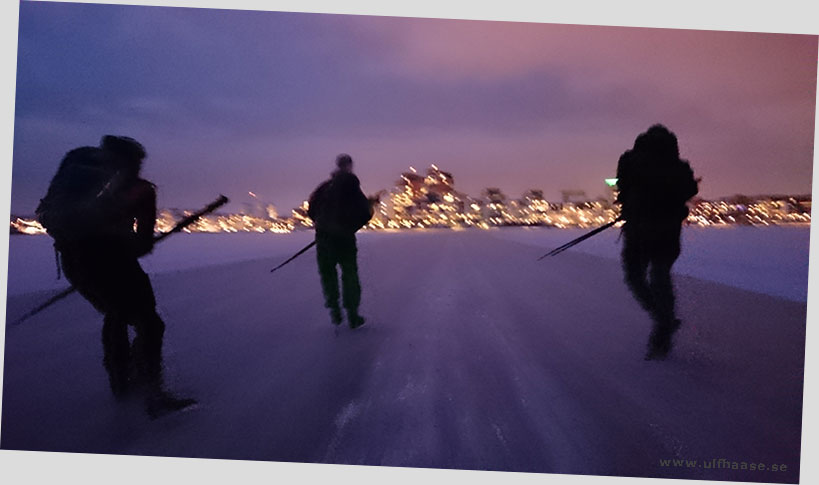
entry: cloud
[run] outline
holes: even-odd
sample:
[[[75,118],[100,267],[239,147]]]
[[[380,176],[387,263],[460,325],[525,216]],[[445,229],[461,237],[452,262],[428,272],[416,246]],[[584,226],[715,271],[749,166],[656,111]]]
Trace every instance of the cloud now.
[[[162,192],[169,204],[185,206],[184,200],[208,196],[216,173],[220,183],[245,192],[263,181],[286,200],[297,199],[327,172],[327,163],[336,152],[348,150],[373,164],[369,184],[391,183],[396,171],[410,163],[441,160],[470,188],[496,183],[515,196],[518,189],[536,181],[548,192],[579,184],[592,194],[619,154],[650,124],[663,121],[679,134],[683,152],[708,179],[705,195],[770,189],[802,191],[809,187],[816,85],[816,36],[787,35],[263,12],[27,2],[21,4],[13,207],[32,207],[61,155],[74,144],[95,144],[103,133],[130,134],[144,143],[152,157],[148,174],[159,182],[185,180],[184,186]]]

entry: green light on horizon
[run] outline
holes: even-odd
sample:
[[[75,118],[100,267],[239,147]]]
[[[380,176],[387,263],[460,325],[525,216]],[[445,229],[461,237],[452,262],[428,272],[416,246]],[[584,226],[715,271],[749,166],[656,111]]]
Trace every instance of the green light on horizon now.
[[[605,179],[605,181],[606,184],[611,187],[616,186],[618,179],[616,178],[609,178]]]

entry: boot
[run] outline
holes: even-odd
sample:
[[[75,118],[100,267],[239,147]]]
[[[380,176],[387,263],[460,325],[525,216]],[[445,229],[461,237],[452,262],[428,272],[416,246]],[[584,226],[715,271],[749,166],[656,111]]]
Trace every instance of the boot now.
[[[150,394],[146,397],[145,404],[146,414],[153,420],[165,416],[169,414],[189,408],[197,404],[197,401],[191,398],[178,398],[166,391],[161,390]]]
[[[678,330],[681,325],[681,321],[674,317],[668,324],[661,328],[657,328],[653,329],[649,338],[648,349],[644,360],[665,360],[672,349],[672,338],[674,333]]]
[[[364,325],[366,321],[365,318],[358,314],[358,310],[351,310],[347,309],[347,316],[349,323],[351,329],[355,329]]]
[[[337,326],[341,324],[343,319],[341,309],[337,306],[333,306],[335,307],[330,307],[330,314],[332,323]]]

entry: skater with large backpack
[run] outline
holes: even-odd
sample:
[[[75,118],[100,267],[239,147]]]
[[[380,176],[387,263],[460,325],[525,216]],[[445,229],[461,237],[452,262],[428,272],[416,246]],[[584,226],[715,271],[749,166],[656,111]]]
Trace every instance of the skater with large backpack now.
[[[156,311],[156,302],[150,281],[137,260],[153,249],[156,212],[156,193],[154,185],[138,176],[146,154],[144,148],[132,138],[103,136],[100,147],[81,147],[67,153],[36,211],[39,220],[53,238],[59,266],[72,284],[104,317],[102,333],[104,367],[108,374],[110,389],[116,398],[121,399],[138,390],[145,400],[146,411],[152,418],[193,405],[195,400],[177,398],[165,390],[162,375],[162,348],[165,325]],[[128,326],[133,326],[137,335],[129,342]]]
[[[325,303],[325,307],[329,309],[332,323],[339,326],[342,321],[342,314],[339,305],[339,287],[337,265],[341,267],[342,293],[342,300],[350,327],[354,329],[364,324],[365,320],[359,313],[361,291],[357,263],[357,249],[355,233],[371,219],[377,197],[369,198],[361,191],[359,179],[352,171],[353,160],[348,154],[339,154],[336,160],[337,169],[333,172],[331,178],[320,185],[311,195],[308,201],[308,214],[315,224],[315,236],[318,266]]]
[[[681,160],[676,136],[665,127],[657,123],[638,136],[632,149],[623,153],[618,162],[617,173],[618,201],[621,205],[621,219],[625,221],[623,228],[624,243],[621,256],[626,282],[635,298],[650,315],[654,323],[649,339],[646,360],[665,359],[672,347],[672,337],[681,324],[675,313],[675,299],[670,271],[680,252],[681,225],[688,215],[687,201],[698,193],[698,183],[687,161]]]

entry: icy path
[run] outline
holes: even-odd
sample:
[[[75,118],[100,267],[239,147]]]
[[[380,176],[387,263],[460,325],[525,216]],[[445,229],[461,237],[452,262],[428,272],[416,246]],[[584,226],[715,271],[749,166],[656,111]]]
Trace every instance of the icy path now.
[[[360,239],[360,261],[367,326],[354,332],[344,327],[337,337],[322,307],[313,252],[272,276],[268,271],[280,258],[160,274],[154,278],[160,309],[167,323],[166,361],[174,388],[199,398],[202,408],[151,423],[136,406],[117,406],[107,393],[99,340],[100,319],[87,304],[75,296],[7,333],[1,435],[3,448],[65,451],[636,476],[795,482],[798,476],[806,305],[684,276],[677,276],[680,315],[685,322],[671,361],[647,363],[641,359],[650,322],[626,292],[617,260],[573,252],[539,263],[533,263],[543,250],[480,232],[384,234]],[[787,465],[789,472],[747,472],[719,469],[660,467],[660,459],[708,460],[713,458]],[[9,298],[8,317],[14,319],[43,297],[42,293]]]

